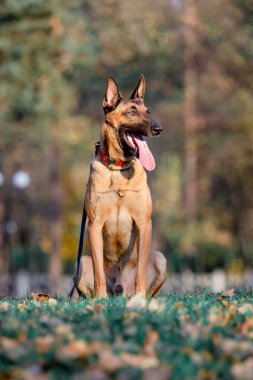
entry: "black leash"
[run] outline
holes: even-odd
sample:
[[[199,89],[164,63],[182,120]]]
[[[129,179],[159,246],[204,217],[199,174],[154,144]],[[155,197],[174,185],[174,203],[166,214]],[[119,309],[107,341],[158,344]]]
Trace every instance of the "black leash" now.
[[[85,227],[87,216],[87,214],[85,208],[85,202],[84,200],[83,207],[83,211],[81,225],[80,233],[78,250],[77,259],[77,265],[76,272],[73,278],[73,285],[71,290],[68,295],[68,299],[70,300],[72,298],[75,288],[77,288],[77,283],[80,266],[81,256],[82,256],[83,242],[84,237]],[[97,141],[95,144],[95,156],[97,155],[99,147],[100,147],[100,141]],[[91,168],[90,166],[90,170],[91,172]]]
[[[77,265],[76,272],[73,279],[73,283],[74,283],[70,292],[69,291],[68,299],[70,300],[72,298],[75,288],[77,288],[77,283],[80,265],[81,257],[82,255],[83,243],[85,228],[86,221],[87,215],[85,208],[85,204],[83,204],[83,210],[81,226],[80,233],[78,250],[77,259]]]

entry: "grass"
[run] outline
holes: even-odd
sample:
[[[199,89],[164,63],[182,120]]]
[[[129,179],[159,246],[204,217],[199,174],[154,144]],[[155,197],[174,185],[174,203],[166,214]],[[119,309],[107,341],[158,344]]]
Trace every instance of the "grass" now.
[[[180,295],[171,294],[158,297],[148,301],[138,296],[129,300],[121,297],[102,300],[86,300],[70,301],[54,298],[46,299],[35,296],[26,299],[4,298],[0,299],[0,379],[72,379],[103,380],[107,379],[130,380],[170,379],[174,380],[219,379],[252,379],[253,367],[253,290],[231,291],[220,294],[205,291]]]

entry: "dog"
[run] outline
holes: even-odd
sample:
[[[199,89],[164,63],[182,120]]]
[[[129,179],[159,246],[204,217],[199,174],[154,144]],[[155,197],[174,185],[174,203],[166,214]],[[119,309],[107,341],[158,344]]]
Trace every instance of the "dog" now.
[[[77,280],[77,290],[86,297],[105,297],[111,294],[129,296],[139,293],[152,296],[158,293],[167,278],[166,259],[161,252],[150,252],[151,236],[151,224],[152,202],[145,170],[153,170],[155,166],[155,160],[147,145],[145,137],[159,136],[162,130],[161,126],[151,118],[149,110],[144,103],[144,96],[146,87],[145,79],[142,74],[134,91],[129,99],[124,99],[119,90],[117,83],[112,77],[108,77],[103,106],[105,118],[95,156],[91,164],[91,169],[85,199],[85,207],[88,218],[88,235],[90,250],[90,254],[82,257],[79,274]]]

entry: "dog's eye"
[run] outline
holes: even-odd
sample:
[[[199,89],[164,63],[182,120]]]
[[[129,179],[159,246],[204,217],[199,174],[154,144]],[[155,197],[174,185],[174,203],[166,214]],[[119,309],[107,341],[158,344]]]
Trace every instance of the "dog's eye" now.
[[[136,107],[132,107],[128,110],[128,114],[134,116],[132,115],[136,115],[138,113]]]

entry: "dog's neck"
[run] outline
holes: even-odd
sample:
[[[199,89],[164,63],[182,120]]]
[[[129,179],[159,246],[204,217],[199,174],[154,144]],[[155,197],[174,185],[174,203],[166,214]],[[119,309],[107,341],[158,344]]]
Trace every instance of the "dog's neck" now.
[[[122,147],[121,147],[116,129],[112,127],[108,127],[106,123],[104,123],[101,134],[100,139],[100,145],[101,149],[106,156],[113,160],[130,161],[134,159],[135,157],[134,155],[128,156],[126,156]]]

